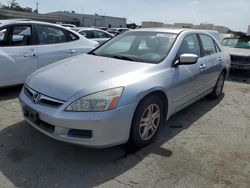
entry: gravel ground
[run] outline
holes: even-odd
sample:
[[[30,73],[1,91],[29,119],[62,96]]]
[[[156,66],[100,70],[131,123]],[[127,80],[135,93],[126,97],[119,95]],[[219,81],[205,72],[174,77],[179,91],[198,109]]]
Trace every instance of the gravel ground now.
[[[156,142],[143,149],[132,153],[126,150],[124,146],[119,146],[103,150],[91,149],[57,142],[38,132],[23,121],[17,97],[21,87],[17,87],[0,90],[0,188],[11,187],[66,187],[92,187],[96,186],[105,187],[195,187],[212,187],[216,188],[237,187],[250,188],[250,77],[249,72],[233,71],[225,85],[224,94],[220,99],[214,101],[204,98],[174,116],[161,128],[160,133]]]

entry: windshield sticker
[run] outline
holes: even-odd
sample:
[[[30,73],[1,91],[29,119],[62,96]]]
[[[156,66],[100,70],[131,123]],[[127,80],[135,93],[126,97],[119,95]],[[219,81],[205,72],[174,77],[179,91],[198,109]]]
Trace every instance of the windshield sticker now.
[[[161,33],[159,33],[155,36],[157,37],[170,38],[174,38],[177,36],[173,34]]]

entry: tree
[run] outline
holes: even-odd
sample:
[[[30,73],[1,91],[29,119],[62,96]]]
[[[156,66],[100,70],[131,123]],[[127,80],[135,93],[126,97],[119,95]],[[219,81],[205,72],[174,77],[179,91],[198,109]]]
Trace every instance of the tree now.
[[[138,27],[137,24],[133,23],[129,23],[131,24],[127,24],[127,28],[134,29],[136,29]]]
[[[13,9],[19,8],[20,7],[21,8],[17,2],[15,1],[17,0],[13,0],[9,1],[9,7]]]
[[[32,8],[28,7],[22,7],[19,5],[20,4],[15,1],[17,0],[10,0],[8,3],[8,5],[5,5],[1,3],[0,6],[0,8],[10,10],[20,11],[27,12],[31,12],[33,11]]]

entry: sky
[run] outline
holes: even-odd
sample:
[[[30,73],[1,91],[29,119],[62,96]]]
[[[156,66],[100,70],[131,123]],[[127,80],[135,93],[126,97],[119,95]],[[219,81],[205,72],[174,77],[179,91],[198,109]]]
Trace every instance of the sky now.
[[[56,11],[74,11],[78,13],[95,14],[95,13],[109,16],[126,17],[128,23],[135,23],[140,25],[142,21],[157,21],[171,24],[174,23],[191,23],[198,24],[206,22],[207,23],[211,23],[228,27],[233,30],[246,32],[249,24],[250,26],[250,0],[72,0],[68,1],[64,0],[16,0],[20,5],[25,7],[27,6],[34,9],[37,1],[39,4],[39,12],[44,13]],[[0,2],[6,4],[9,0],[0,0]]]

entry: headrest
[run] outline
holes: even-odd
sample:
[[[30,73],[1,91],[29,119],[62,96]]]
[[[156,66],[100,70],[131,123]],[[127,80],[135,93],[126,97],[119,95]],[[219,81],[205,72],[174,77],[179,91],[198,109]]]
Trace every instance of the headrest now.
[[[146,46],[149,48],[155,48],[153,49],[157,48],[158,42],[156,37],[152,37],[148,39],[146,43]]]

